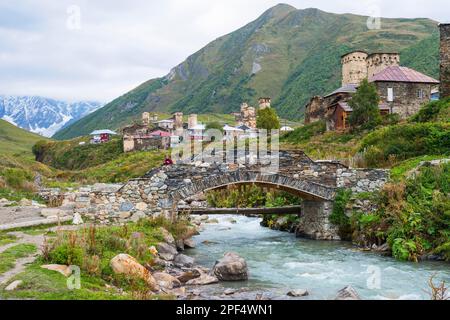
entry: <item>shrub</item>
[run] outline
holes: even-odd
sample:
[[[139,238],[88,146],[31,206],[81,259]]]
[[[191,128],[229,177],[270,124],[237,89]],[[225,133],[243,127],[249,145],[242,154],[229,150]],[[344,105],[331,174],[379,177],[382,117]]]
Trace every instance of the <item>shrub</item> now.
[[[450,118],[450,98],[446,98],[448,99],[443,99],[438,101],[434,101],[427,104],[420,109],[419,112],[410,119],[411,122],[421,123],[430,122],[448,122]]]
[[[426,123],[408,124],[391,126],[379,129],[367,135],[362,141],[360,151],[363,152],[368,166],[377,167],[382,167],[386,165],[390,159],[395,159],[395,161],[400,161],[428,154],[450,154],[450,124]]]
[[[312,123],[296,129],[295,130],[284,135],[281,139],[282,142],[286,142],[296,144],[307,142],[314,136],[322,134],[326,132],[326,125],[325,121],[317,121],[319,122]]]
[[[340,235],[343,239],[348,239],[351,234],[351,229],[350,218],[346,214],[346,208],[350,200],[352,195],[352,191],[344,189],[339,189],[336,195],[332,214],[330,215],[329,219],[331,223],[339,227],[339,231]]]

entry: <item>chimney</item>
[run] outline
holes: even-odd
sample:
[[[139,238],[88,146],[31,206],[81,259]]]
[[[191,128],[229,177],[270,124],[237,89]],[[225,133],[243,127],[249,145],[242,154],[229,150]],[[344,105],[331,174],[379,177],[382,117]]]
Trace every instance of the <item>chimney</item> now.
[[[445,24],[439,24],[440,32],[440,99],[450,97],[450,22]]]
[[[259,101],[259,108],[262,109],[270,108],[271,106],[271,98],[260,98]]]
[[[189,114],[188,125],[188,129],[191,129],[198,125],[197,118],[197,114],[191,114],[190,116]]]

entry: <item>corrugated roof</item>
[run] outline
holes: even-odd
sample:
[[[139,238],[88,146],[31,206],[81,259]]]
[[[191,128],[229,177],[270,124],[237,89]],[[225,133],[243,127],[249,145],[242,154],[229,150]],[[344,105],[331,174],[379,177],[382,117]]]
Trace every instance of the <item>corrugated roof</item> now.
[[[154,136],[169,137],[172,135],[168,132],[163,131],[159,130],[156,131],[150,133],[151,136]]]
[[[113,131],[109,130],[95,130],[97,131],[93,131],[90,135],[100,135],[104,134],[117,135],[117,133]]]
[[[415,70],[405,67],[395,66],[391,66],[376,74],[370,79],[370,82],[382,81],[389,82],[403,82],[422,83],[426,83],[439,84],[439,81],[423,74]]]
[[[357,88],[357,84],[348,84],[344,86],[343,86],[340,88],[331,93],[324,97],[328,97],[339,93],[356,93]]]

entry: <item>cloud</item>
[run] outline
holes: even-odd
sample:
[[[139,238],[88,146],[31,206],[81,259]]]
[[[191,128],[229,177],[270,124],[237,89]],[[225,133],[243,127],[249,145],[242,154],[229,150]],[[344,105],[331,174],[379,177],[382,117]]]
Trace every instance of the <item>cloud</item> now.
[[[0,94],[37,95],[69,100],[89,99],[107,102],[152,78],[163,76],[188,56],[201,48],[211,41],[240,27],[255,19],[267,9],[277,4],[279,0],[230,0],[226,1],[212,0],[131,0],[127,1],[113,0],[59,0],[21,1],[3,0],[0,5]],[[327,0],[291,0],[290,4],[300,9],[314,7],[331,12],[370,15],[376,8],[383,17],[426,17],[441,21],[450,16],[450,7],[445,0],[390,1],[384,0],[346,1],[346,3]]]

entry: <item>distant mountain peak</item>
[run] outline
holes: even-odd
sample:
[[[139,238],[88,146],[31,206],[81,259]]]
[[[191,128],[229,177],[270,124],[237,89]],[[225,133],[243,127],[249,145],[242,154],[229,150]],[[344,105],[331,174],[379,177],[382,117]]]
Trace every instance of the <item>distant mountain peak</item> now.
[[[86,101],[74,102],[66,102],[38,96],[4,96],[0,95],[0,119],[6,120],[12,124],[21,128],[47,137],[51,137],[59,130],[69,125],[101,107],[103,103]]]

